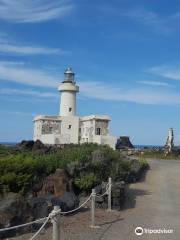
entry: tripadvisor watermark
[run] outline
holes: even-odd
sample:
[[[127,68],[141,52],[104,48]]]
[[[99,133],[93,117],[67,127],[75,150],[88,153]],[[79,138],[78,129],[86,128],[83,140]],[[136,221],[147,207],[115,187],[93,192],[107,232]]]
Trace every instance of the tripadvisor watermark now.
[[[148,228],[136,227],[135,230],[135,234],[139,236],[143,235],[144,234],[171,234],[173,233],[173,229],[167,229],[163,228],[153,229]]]

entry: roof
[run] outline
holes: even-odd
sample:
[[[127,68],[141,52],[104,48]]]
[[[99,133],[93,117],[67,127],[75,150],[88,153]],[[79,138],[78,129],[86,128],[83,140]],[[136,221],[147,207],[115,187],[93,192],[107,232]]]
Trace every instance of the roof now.
[[[34,120],[34,121],[43,120],[52,120],[61,121],[61,120],[60,116],[56,116],[46,115],[39,115],[35,117]]]
[[[110,121],[111,120],[109,116],[107,115],[88,115],[90,116],[85,116],[80,118],[80,121],[85,121],[92,120],[96,119],[94,120],[101,120]]]

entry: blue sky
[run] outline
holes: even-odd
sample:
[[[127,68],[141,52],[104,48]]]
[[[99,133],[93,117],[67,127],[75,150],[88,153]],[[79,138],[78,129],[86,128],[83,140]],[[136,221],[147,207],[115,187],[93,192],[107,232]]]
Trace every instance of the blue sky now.
[[[58,84],[62,81],[64,69],[68,66],[72,67],[76,74],[76,80],[80,87],[80,93],[78,97],[78,114],[82,116],[90,114],[107,114],[111,116],[111,133],[117,136],[122,135],[129,135],[134,144],[164,144],[169,126],[175,128],[176,144],[180,144],[180,125],[179,121],[180,111],[180,60],[179,56],[180,48],[180,8],[179,1],[157,0],[96,0],[91,1],[85,0],[30,0],[0,0],[0,141],[19,141],[23,139],[31,139],[33,131],[33,117],[38,114],[45,114],[56,115],[59,111],[59,94],[57,90]]]

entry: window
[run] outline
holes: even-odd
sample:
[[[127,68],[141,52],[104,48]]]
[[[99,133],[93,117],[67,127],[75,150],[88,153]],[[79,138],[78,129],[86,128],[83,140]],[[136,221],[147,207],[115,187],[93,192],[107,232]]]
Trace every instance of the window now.
[[[101,135],[101,128],[96,128],[96,135]]]
[[[68,129],[71,129],[72,127],[72,125],[70,125],[69,124]]]
[[[72,110],[71,106],[69,109],[69,112],[73,111]]]
[[[53,130],[53,127],[51,125],[49,128],[49,134],[52,134]]]

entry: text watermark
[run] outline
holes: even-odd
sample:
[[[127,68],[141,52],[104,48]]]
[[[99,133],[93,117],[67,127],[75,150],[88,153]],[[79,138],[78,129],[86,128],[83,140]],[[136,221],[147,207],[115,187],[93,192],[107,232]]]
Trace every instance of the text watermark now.
[[[171,234],[173,233],[173,229],[168,229],[162,228],[152,229],[148,228],[136,227],[135,230],[135,234],[138,236],[140,236],[144,234]]]

